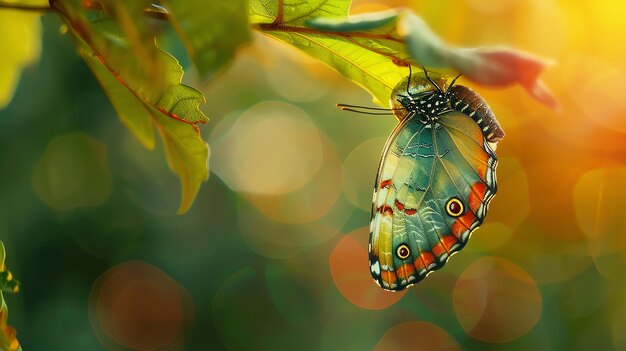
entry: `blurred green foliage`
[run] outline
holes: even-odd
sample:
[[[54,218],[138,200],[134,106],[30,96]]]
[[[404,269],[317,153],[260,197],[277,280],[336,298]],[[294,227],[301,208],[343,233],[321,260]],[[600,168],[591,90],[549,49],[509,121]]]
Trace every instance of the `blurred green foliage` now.
[[[250,40],[249,25],[247,15],[247,0],[241,0],[204,2],[198,1],[173,1],[164,1],[165,6],[170,10],[172,15],[171,22],[185,44],[187,51],[199,73],[203,77],[210,77],[219,71],[226,64],[231,61],[236,49]]]
[[[23,67],[37,61],[41,50],[40,39],[41,36],[40,15],[36,13],[29,13],[17,10],[7,10],[0,11],[0,48],[0,91],[0,109],[5,107],[10,101],[18,82]],[[35,2],[46,4],[44,0]]]

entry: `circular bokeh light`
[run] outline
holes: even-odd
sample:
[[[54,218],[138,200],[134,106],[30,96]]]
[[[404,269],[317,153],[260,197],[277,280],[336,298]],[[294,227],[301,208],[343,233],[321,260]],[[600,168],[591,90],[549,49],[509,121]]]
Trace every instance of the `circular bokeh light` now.
[[[193,317],[193,309],[190,295],[164,272],[153,266],[140,261],[130,261],[121,264],[107,271],[97,279],[92,288],[90,300],[90,309],[93,327],[105,346],[110,346],[111,341],[123,346],[137,350],[147,350],[170,349],[182,344],[184,331],[189,325]]]
[[[339,158],[332,145],[324,139],[322,155],[324,162],[318,170],[305,185],[294,191],[281,194],[244,194],[247,200],[260,210],[263,214],[272,219],[281,222],[294,224],[311,222],[320,219],[330,212],[343,190],[343,175]],[[333,210],[340,210],[338,207]]]
[[[212,145],[212,168],[233,190],[258,194],[282,194],[294,191],[302,187],[312,179],[321,167],[323,158],[321,138],[317,128],[304,111],[290,104],[272,101],[266,101],[255,105],[238,118]]]
[[[453,290],[453,302],[458,321],[467,334],[473,338],[486,342],[503,343],[512,341],[523,336],[531,330],[539,320],[542,310],[542,297],[534,280],[526,271],[508,260],[492,257],[485,257],[470,265],[459,278]]]
[[[599,272],[607,277],[622,280],[624,270],[626,266],[626,217],[623,212],[623,208],[626,207],[626,167],[616,167],[591,170],[580,177],[575,186],[573,195],[577,221],[580,227],[588,238],[591,253]]]
[[[385,291],[375,283],[371,276],[367,262],[368,252],[367,248],[369,231],[368,227],[363,227],[345,235],[336,245],[330,256],[330,267],[333,280],[338,289],[345,298],[353,304],[361,308],[375,310],[381,310],[389,307],[398,301],[403,297],[407,290],[399,292],[393,292]]]
[[[83,132],[63,135],[52,140],[47,146],[34,172],[32,179],[33,188],[42,201],[52,208],[60,210],[70,210],[77,207],[89,207],[101,205],[110,195],[112,184],[111,176],[108,167],[106,147]]]
[[[399,324],[388,330],[374,348],[375,351],[412,351],[416,350],[441,351],[450,351],[461,350],[460,346],[453,337],[437,326],[431,323],[420,321]]]

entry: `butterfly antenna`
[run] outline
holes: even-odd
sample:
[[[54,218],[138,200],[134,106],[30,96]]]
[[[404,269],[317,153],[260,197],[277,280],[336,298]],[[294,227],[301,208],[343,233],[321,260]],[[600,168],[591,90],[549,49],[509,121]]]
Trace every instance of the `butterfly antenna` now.
[[[453,87],[459,77],[460,78],[462,75],[462,73],[459,74],[454,78],[450,84],[447,89],[448,94],[449,93],[451,88]]]
[[[427,79],[436,87],[439,92],[443,92],[441,88],[432,80],[428,74],[428,73],[424,65],[422,63],[421,65]]]
[[[362,114],[373,115],[393,115],[393,113],[389,112],[372,112],[362,111],[345,107],[347,108],[342,108],[343,111],[348,111]]]
[[[348,108],[355,108],[367,110],[383,111],[387,111],[400,110],[396,108],[380,108],[361,106],[357,105],[343,104],[336,104],[336,106],[343,110],[345,110]]]

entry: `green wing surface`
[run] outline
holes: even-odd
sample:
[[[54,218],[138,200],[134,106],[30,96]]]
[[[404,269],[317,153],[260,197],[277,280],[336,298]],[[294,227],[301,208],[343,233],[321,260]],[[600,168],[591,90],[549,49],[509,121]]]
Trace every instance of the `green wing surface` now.
[[[489,146],[476,122],[463,113],[449,111],[438,117],[436,122],[425,123],[416,115],[408,116],[392,133],[384,148],[374,190],[369,250],[370,270],[375,281],[386,290],[401,290],[420,281],[431,272],[440,268],[446,263],[450,256],[464,247],[472,233],[484,220],[490,202],[497,190],[495,171],[497,164],[496,156]]]

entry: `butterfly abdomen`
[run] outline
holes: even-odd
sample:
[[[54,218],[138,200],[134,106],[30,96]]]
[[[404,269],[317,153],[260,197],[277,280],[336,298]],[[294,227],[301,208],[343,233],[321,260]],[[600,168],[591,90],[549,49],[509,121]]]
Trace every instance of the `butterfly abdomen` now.
[[[468,87],[456,85],[451,88],[451,104],[453,109],[469,116],[478,124],[488,142],[496,143],[506,135],[496,118],[493,112],[483,97]]]

